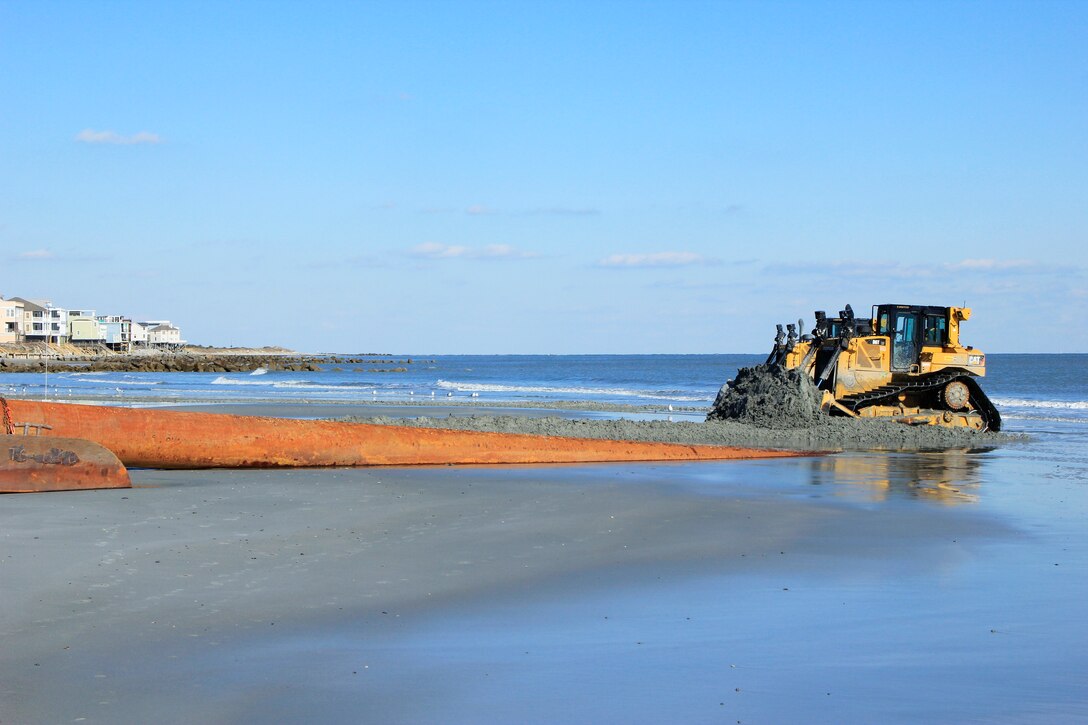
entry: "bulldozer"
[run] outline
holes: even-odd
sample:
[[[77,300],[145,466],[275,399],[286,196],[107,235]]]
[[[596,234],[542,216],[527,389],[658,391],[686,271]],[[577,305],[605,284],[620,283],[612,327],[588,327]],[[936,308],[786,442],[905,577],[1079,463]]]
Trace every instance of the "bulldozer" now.
[[[817,310],[815,324],[810,334],[803,334],[804,323],[777,325],[777,334],[766,364],[806,373],[822,393],[821,409],[827,414],[864,418],[888,418],[909,424],[963,427],[979,431],[1000,431],[1001,415],[977,383],[986,373],[986,356],[979,350],[960,342],[960,325],[971,317],[971,308],[889,304],[873,305],[871,318],[858,318],[849,304],[835,318]]]

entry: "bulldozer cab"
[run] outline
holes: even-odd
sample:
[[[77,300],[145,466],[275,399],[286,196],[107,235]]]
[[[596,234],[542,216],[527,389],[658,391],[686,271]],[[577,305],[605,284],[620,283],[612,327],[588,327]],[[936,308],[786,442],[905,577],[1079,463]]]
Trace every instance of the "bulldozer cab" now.
[[[882,305],[874,307],[874,319],[876,323],[876,334],[888,337],[890,342],[890,367],[892,372],[916,373],[920,372],[921,350],[923,346],[943,346],[948,344],[948,331],[949,309],[940,307],[897,305]]]

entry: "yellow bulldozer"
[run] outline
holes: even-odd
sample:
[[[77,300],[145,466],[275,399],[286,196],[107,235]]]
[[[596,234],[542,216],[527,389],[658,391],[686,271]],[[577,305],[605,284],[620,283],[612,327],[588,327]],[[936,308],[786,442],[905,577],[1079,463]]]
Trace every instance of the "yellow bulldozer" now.
[[[971,316],[971,308],[885,304],[873,306],[871,319],[857,318],[849,304],[835,318],[817,310],[815,327],[810,334],[803,334],[803,322],[778,327],[778,334],[766,364],[806,373],[822,392],[821,409],[828,414],[858,417],[891,418],[905,423],[964,427],[980,431],[999,431],[1002,423],[999,412],[979,386],[977,379],[986,375],[986,356],[979,350],[960,343],[960,325]]]

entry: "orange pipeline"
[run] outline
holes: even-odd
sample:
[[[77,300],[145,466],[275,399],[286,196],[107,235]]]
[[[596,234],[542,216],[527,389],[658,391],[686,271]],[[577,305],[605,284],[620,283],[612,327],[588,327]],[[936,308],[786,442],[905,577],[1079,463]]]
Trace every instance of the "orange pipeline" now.
[[[114,454],[101,445],[88,440],[36,435],[12,435],[0,433],[0,493],[19,493],[114,488],[131,488],[128,472]]]
[[[205,468],[360,466],[399,465],[560,463],[640,461],[684,461],[795,456],[808,454],[762,449],[552,437],[515,434],[459,431],[338,422],[50,403],[8,399],[11,415],[18,422],[44,423],[52,428],[42,434],[87,439],[107,447],[127,466],[182,469]]]

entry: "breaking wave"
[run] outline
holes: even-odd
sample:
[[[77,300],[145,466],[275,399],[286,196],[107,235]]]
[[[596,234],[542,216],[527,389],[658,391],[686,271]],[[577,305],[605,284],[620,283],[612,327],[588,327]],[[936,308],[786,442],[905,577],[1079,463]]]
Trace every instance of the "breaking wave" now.
[[[996,398],[991,401],[999,407],[1004,406],[1022,408],[1036,408],[1066,410],[1083,410],[1088,411],[1088,401],[1067,401],[1045,400],[1033,400],[1017,398]]]
[[[469,383],[440,380],[435,385],[440,389],[460,392],[527,393],[545,395],[563,394],[585,396],[613,396],[660,400],[664,399],[680,402],[707,402],[707,398],[700,396],[683,395],[676,391],[651,391],[620,388],[594,388],[573,386],[568,387],[519,385],[508,385],[484,383]]]
[[[112,387],[139,386],[154,386],[163,385],[165,381],[139,381],[128,379],[120,379],[106,380],[81,377],[78,382],[80,385],[87,384],[97,384],[106,385]]]
[[[1088,423],[1088,401],[1034,400],[1019,398],[994,398],[992,400],[1005,419],[1013,420],[1015,419],[1024,420],[1071,423]]]
[[[220,375],[210,383],[214,385],[243,386],[258,386],[276,389],[309,390],[326,390],[347,391],[369,389],[373,388],[373,385],[364,385],[357,383],[333,384],[323,384],[306,381],[245,380],[228,378]]]

